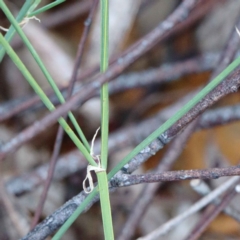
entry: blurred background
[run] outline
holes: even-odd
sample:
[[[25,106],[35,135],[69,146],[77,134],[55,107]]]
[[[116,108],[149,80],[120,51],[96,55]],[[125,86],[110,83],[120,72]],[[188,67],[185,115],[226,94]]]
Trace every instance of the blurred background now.
[[[110,83],[110,163],[109,170],[150,133],[160,125],[158,116],[164,108],[170,108],[168,118],[176,111],[171,106],[181,101],[184,96],[206,84],[240,16],[240,0],[201,0],[184,26],[156,45]],[[56,124],[22,145],[16,152],[7,154],[6,159],[1,162],[0,215],[0,239],[16,239],[25,235],[28,231],[43,188],[42,184],[47,172],[47,168],[53,148],[58,125]],[[75,57],[84,26],[93,2],[89,0],[68,0],[58,6],[38,16],[41,22],[32,19],[23,27],[24,31],[40,56],[58,86],[63,90],[68,86],[73,69]],[[110,59],[115,59],[133,44],[150,32],[172,13],[181,1],[177,0],[110,0],[110,36],[109,49]],[[35,95],[22,75],[6,55],[0,66],[0,120],[0,147],[8,143],[23,130],[49,113],[38,101],[33,102]],[[240,122],[236,121],[232,123],[195,132],[187,143],[181,155],[176,161],[172,169],[179,170],[236,165],[239,161]],[[71,198],[82,191],[82,182],[85,177],[87,164],[68,137],[64,137],[58,164],[41,217],[44,219]],[[190,186],[188,181],[166,183],[161,186],[139,222],[132,239],[147,234],[163,223],[187,209],[201,197]],[[98,73],[100,54],[100,15],[98,9],[94,15],[83,58],[78,74],[78,81],[75,86],[76,93]],[[118,189],[111,197],[114,227],[116,236],[118,236],[145,184]],[[87,212],[80,217],[62,239],[102,239],[102,227],[99,203],[97,203]],[[90,142],[96,130],[100,125],[100,101],[97,94],[73,112]],[[240,239],[239,222],[221,213],[209,226],[200,239]],[[42,88],[52,96],[52,100],[58,105],[45,78],[18,36],[15,36],[12,42],[13,47]],[[202,214],[198,213],[183,222],[162,239],[185,239]],[[141,174],[156,167],[168,147],[166,147],[148,160],[137,172]],[[225,106],[238,105],[240,98],[238,93],[233,93],[215,104],[212,109]],[[24,2],[20,0],[5,1],[15,16]],[[9,24],[3,13],[0,11],[0,25],[7,28]],[[9,112],[33,101],[30,105],[8,117]],[[222,179],[207,182],[212,188],[221,185]],[[95,146],[97,153],[101,142],[97,140]],[[155,119],[155,125],[150,125],[150,119]],[[50,2],[42,0],[42,7]]]

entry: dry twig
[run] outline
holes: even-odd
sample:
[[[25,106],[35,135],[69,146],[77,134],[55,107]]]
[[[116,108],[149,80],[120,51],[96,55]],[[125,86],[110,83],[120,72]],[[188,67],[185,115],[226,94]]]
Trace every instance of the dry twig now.
[[[184,212],[178,216],[172,219],[158,228],[151,233],[144,237],[139,238],[139,240],[150,240],[157,239],[161,236],[164,235],[172,229],[181,222],[191,215],[197,212],[210,203],[230,188],[239,182],[239,178],[240,177],[236,176],[231,178],[227,181],[197,202],[190,207]]]

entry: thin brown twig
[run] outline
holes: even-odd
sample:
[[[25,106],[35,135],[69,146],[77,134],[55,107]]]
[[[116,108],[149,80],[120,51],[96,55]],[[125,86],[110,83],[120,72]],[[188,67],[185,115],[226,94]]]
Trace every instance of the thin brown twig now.
[[[201,169],[199,170],[190,170],[168,171],[164,171],[164,172],[141,174],[137,175],[123,174],[119,177],[115,177],[113,182],[111,182],[113,187],[123,187],[137,184],[146,183],[162,182],[169,181],[179,181],[183,180],[200,179],[204,180],[213,179],[217,179],[221,177],[231,176],[235,176],[240,175],[240,165],[237,166],[220,168]]]
[[[218,108],[214,110],[209,110],[204,113],[200,119],[198,127],[198,129],[209,129],[220,125],[224,125],[235,121],[239,121],[240,119],[240,106],[238,105],[233,105],[235,106],[228,107],[224,107]],[[219,112],[222,111],[221,113]]]
[[[189,235],[186,239],[187,240],[194,240],[199,239],[199,238],[209,225],[220,213],[222,211],[228,206],[230,202],[235,196],[237,192],[236,193],[235,189],[229,190],[231,191],[226,192],[221,201],[220,204],[219,204],[215,206],[210,206],[210,209],[206,209],[206,210],[201,217],[201,218]]]
[[[199,195],[204,196],[210,193],[211,191],[211,189],[205,181],[198,179],[197,180],[195,179],[190,182],[191,187],[196,191]],[[240,222],[240,211],[233,206],[229,205],[223,211],[225,214],[231,217],[237,221]],[[216,198],[213,203],[214,205],[218,205],[221,201],[221,199],[220,198]]]
[[[158,68],[154,68],[145,70],[140,72],[134,72],[125,74],[118,77],[113,81],[109,83],[109,93],[112,94],[128,89],[147,86],[153,84],[167,83],[168,82],[175,81],[180,78],[188,74],[195,73],[200,73],[204,71],[210,71],[215,67],[217,62],[219,58],[219,53],[205,53],[205,54],[179,62],[173,63],[168,63],[164,64]],[[7,102],[0,105],[0,122],[5,121],[14,116],[18,114],[21,114],[25,111],[35,110],[43,107],[38,96],[29,95],[29,96],[22,98],[11,100]],[[52,95],[52,90],[50,90],[46,93],[54,104],[59,104],[58,98]],[[78,92],[81,87],[83,87],[81,83],[78,83],[84,78],[80,78],[75,85],[73,92],[75,93]],[[62,87],[62,94],[66,97],[66,89]],[[98,93],[96,91],[95,95],[96,97]]]
[[[197,57],[191,58],[184,61],[169,64],[169,63],[164,64],[158,68],[150,69],[138,72],[128,73],[120,76],[113,81],[109,85],[111,95],[112,94],[132,88],[149,86],[155,84],[167,83],[175,81],[188,74],[204,72],[209,71],[215,68],[219,60],[220,55],[215,53],[207,53]]]
[[[122,229],[121,233],[117,239],[120,240],[124,240],[131,239],[135,231],[137,224],[146,210],[154,195],[157,189],[166,181],[179,181],[191,179],[215,179],[221,177],[233,176],[240,175],[240,165],[235,167],[218,168],[199,170],[175,171],[169,171],[165,173],[163,169],[160,173],[152,173],[148,175],[124,175],[119,178],[119,182],[115,179],[109,183],[114,187],[119,187],[118,183],[122,186],[132,185],[136,183],[134,178],[140,180],[138,183],[153,183],[158,182],[158,184],[148,184],[143,190],[138,198],[137,202],[128,218],[126,223]],[[172,158],[166,153],[166,158],[162,158],[166,163],[161,165],[159,163],[158,171],[164,168],[164,166],[166,164],[167,166],[165,168],[169,168],[172,164],[165,161],[169,159],[172,163],[176,158],[174,155],[175,148],[170,150],[172,153]],[[225,212],[230,216],[235,218],[233,219],[239,220],[239,216],[236,216],[236,214],[232,214],[229,209]],[[180,145],[180,150],[183,148],[177,138],[175,141],[176,144]],[[160,176],[156,181],[152,179],[157,175]],[[174,141],[173,143],[170,147],[174,147]],[[147,178],[151,175],[151,180]],[[128,176],[136,176],[132,178]],[[177,148],[176,151],[179,152]],[[210,193],[209,191],[206,195]]]
[[[38,239],[39,240],[44,239],[51,234],[63,224],[76,209],[86,198],[86,194],[83,190],[80,194],[71,199],[49,216],[42,222],[37,225],[26,237],[22,238],[22,240]],[[238,181],[239,181],[239,177],[233,177],[209,194],[203,198],[195,204],[186,212],[181,216],[166,224],[164,229],[168,230],[180,221],[180,222],[187,217],[192,214],[199,210],[208,204],[215,199],[227,189]],[[85,209],[86,212],[92,205],[94,203],[99,200],[98,194],[89,205]],[[116,188],[110,187],[110,191],[114,191]]]
[[[186,210],[186,211],[174,218],[173,218],[146,236],[139,238],[139,240],[150,240],[159,239],[159,237],[168,233],[168,232],[179,224],[187,218],[193,214],[197,212],[209,204],[226,191],[231,187],[238,183],[240,178],[238,177],[240,176],[236,176],[229,179],[229,180],[225,182],[206,196],[201,199]]]
[[[31,229],[33,229],[37,224],[39,220],[48,192],[53,176],[53,175],[59,154],[62,144],[62,143],[64,132],[63,128],[60,125],[57,132],[57,136],[55,142],[54,147],[49,166],[47,178],[44,184],[44,188],[42,193],[31,225]],[[91,23],[98,5],[98,0],[93,0],[92,6],[88,17],[85,23],[84,31],[80,40],[77,52],[73,71],[68,89],[66,101],[67,100],[71,97],[73,90],[75,82],[76,83],[78,71],[81,63],[85,44],[90,30]],[[63,119],[67,120],[67,115],[65,115]]]

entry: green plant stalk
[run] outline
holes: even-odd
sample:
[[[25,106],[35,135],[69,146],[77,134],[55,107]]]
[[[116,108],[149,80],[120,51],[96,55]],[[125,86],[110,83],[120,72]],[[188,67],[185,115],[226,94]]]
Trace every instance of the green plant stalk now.
[[[155,139],[167,130],[199,102],[203,98],[218,85],[234,70],[240,65],[240,57],[235,60],[226,68],[194,97],[187,103],[176,113],[163,124],[143,141],[137,146],[110,171],[108,175],[108,181],[125,165],[135,156]],[[93,200],[98,193],[96,186],[91,194],[89,194],[79,207],[75,211],[72,216],[76,219]],[[62,233],[64,231],[72,224],[72,219],[69,218],[61,227],[58,232]],[[58,239],[53,239],[56,240]]]
[[[36,93],[40,98],[47,108],[51,111],[52,111],[56,108],[54,106],[46,95],[41,88],[36,82],[35,80],[25,66],[6,40],[0,32],[0,42],[4,48],[6,52],[18,68],[29,83]],[[88,151],[75,134],[64,119],[59,117],[58,121],[75,144],[77,147],[82,153],[86,158],[91,165],[96,166],[97,166],[97,164],[93,159],[89,153]]]
[[[26,16],[34,1],[35,0],[26,0],[24,4],[17,16],[16,19],[16,20],[19,24],[24,18]],[[11,25],[8,31],[5,36],[5,39],[9,42],[11,41],[13,37],[16,32],[14,27]],[[0,62],[1,62],[5,54],[5,50],[0,45]]]
[[[108,151],[108,139],[109,127],[108,129],[109,123],[109,98],[108,89],[108,85],[106,82],[101,88],[101,167],[107,170]]]
[[[56,84],[47,70],[44,65],[39,56],[30,42],[14,17],[11,13],[6,5],[3,1],[4,0],[0,0],[0,6],[3,11],[17,32],[30,52],[49,83],[56,95],[60,102],[60,103],[64,103],[66,101],[65,100],[61,92],[58,88]],[[89,144],[84,135],[82,131],[75,118],[71,112],[69,112],[68,115],[76,130],[87,150],[90,152],[90,148]]]
[[[109,100],[108,85],[106,82],[101,88],[101,142],[101,164],[102,168],[107,169],[108,147],[109,115]],[[109,5],[108,0],[101,0],[101,53],[100,70],[101,72],[105,72],[107,70],[108,66],[108,56],[109,34]]]
[[[105,240],[114,240],[114,234],[112,220],[110,200],[108,183],[106,171],[107,170],[108,150],[108,144],[109,122],[109,100],[108,85],[106,82],[101,88],[101,167],[106,170],[102,172],[96,172],[98,180],[101,207],[104,235]],[[100,68],[101,72],[105,72],[108,67],[108,58],[109,36],[109,0],[101,0],[101,55]]]
[[[105,172],[99,172],[97,173],[98,183],[99,185],[94,188],[93,190],[76,210],[61,227],[57,232],[52,239],[53,240],[59,240],[70,227],[79,216],[94,198],[99,192],[100,196],[100,200],[102,197],[102,199],[107,198],[103,201],[100,202],[102,211],[103,212],[111,211],[111,209],[104,209],[110,207],[109,196],[109,192],[107,191],[106,193],[106,187],[104,186],[108,186],[108,180],[106,176]],[[112,232],[110,228],[104,228],[104,231],[109,231],[108,233],[104,232],[104,236],[109,236],[109,238],[105,238],[106,240],[110,240],[114,239],[113,230]]]
[[[105,240],[114,240],[114,233],[112,223],[111,207],[110,203],[109,192],[108,181],[106,171],[102,171],[104,172],[97,172],[98,185],[100,197],[100,201],[102,216],[104,231]]]
[[[28,13],[28,17],[36,16],[37,15],[50,9],[64,2],[65,1],[67,0],[56,0],[56,1],[45,6],[37,10],[32,12],[29,14]]]
[[[106,171],[96,171],[98,182],[98,186],[88,195],[87,199],[92,199],[99,191],[102,216],[104,232],[104,236],[106,240],[114,240],[114,235],[112,221],[108,182]],[[109,100],[108,85],[106,82],[101,88],[101,163],[101,167],[105,170],[107,169],[108,149],[108,145],[109,107]],[[108,0],[101,0],[101,54],[100,71],[105,72],[108,67],[108,48],[109,34],[108,30],[109,22],[109,4]],[[82,211],[87,205],[81,204],[81,208],[78,208],[69,218],[65,223],[54,236],[52,239],[55,240],[59,240],[77,218]]]

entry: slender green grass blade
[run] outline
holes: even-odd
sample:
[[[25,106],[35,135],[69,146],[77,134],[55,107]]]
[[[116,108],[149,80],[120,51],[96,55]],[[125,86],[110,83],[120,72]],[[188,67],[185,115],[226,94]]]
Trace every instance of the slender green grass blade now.
[[[111,205],[110,202],[108,184],[106,171],[97,173],[99,188],[100,200],[102,216],[104,236],[105,240],[114,240],[113,226],[112,221]],[[101,88],[101,111],[102,115],[101,124],[101,167],[107,170],[108,154],[108,148],[109,114],[109,102],[108,85],[106,82]],[[109,35],[109,0],[101,0],[101,61],[100,68],[101,72],[105,72],[108,67],[108,57]]]
[[[100,202],[102,215],[104,232],[105,240],[114,240],[114,235],[112,223],[111,207],[110,203],[109,192],[108,181],[107,176],[105,171],[103,172],[101,172],[97,173],[98,184],[100,197]]]
[[[109,192],[106,171],[102,172],[97,172],[97,175],[99,187],[100,200],[102,216],[104,233],[105,240],[114,240],[114,235],[112,219]],[[109,100],[108,85],[106,82],[101,88],[101,167],[107,170],[108,152],[108,144],[109,122]],[[101,72],[105,72],[107,70],[109,61],[108,58],[109,36],[109,0],[101,0],[101,59],[100,68]]]
[[[105,169],[107,169],[108,147],[108,143],[109,113],[109,100],[108,85],[106,82],[101,88],[101,118],[102,116],[101,123],[101,166]],[[107,70],[108,66],[108,57],[109,35],[109,5],[108,0],[101,0],[101,31],[102,29],[101,36],[101,55],[100,68],[101,72],[105,72]]]

